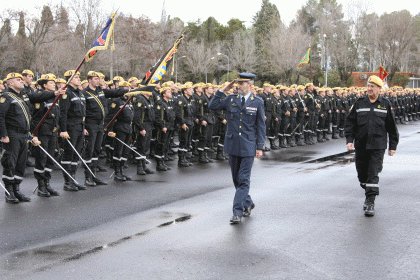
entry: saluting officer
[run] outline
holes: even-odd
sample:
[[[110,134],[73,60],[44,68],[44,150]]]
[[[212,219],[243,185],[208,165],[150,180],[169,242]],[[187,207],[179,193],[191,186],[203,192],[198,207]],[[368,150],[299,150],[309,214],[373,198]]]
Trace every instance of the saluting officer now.
[[[32,126],[31,130],[34,130],[51,106],[57,96],[65,94],[65,90],[56,90],[56,77],[52,74],[44,75],[37,81],[41,89],[29,94],[29,98],[34,107],[32,118]],[[38,184],[37,188],[38,190],[37,195],[42,197],[59,196],[58,192],[52,188],[50,184],[51,174],[55,163],[39,148],[35,148],[34,153],[35,161],[34,176],[37,180]],[[54,155],[57,144],[57,135],[59,122],[60,110],[59,104],[56,104],[34,135],[38,137],[42,147],[51,155]]]
[[[365,216],[371,216],[375,215],[374,208],[375,197],[379,194],[379,178],[378,174],[382,171],[384,154],[387,147],[387,141],[389,137],[389,148],[388,155],[393,156],[396,150],[399,140],[399,136],[396,124],[391,109],[391,105],[389,101],[379,96],[379,92],[384,83],[378,76],[370,76],[367,83],[368,92],[367,96],[358,99],[351,109],[346,120],[346,128],[347,148],[349,151],[355,149],[356,163],[356,168],[360,184],[365,191],[366,200],[363,207],[365,211]]]
[[[66,92],[62,97],[60,101],[60,137],[67,139],[80,155],[83,146],[84,136],[88,134],[84,126],[86,113],[85,104],[85,98],[79,88],[80,84],[80,72],[75,73],[75,70],[69,70],[64,75],[67,82],[74,73],[74,76],[67,87]],[[79,158],[70,145],[67,140],[63,140],[63,154],[61,162],[62,166],[74,179],[77,169]],[[63,189],[67,191],[73,191],[84,190],[87,188],[80,184],[75,184],[67,174],[63,172],[64,180],[65,181]]]
[[[263,153],[263,148],[266,136],[266,132],[264,107],[264,103],[262,99],[251,94],[251,87],[255,78],[255,74],[246,73],[238,74],[238,95],[231,94],[224,98],[222,93],[226,92],[232,88],[234,81],[230,83],[221,90],[217,91],[213,99],[210,101],[209,108],[213,110],[224,109],[227,111],[227,128],[224,151],[229,154],[229,163],[231,167],[232,177],[236,190],[233,205],[233,215],[230,221],[231,224],[237,224],[241,222],[241,217],[250,215],[252,210],[255,206],[249,194],[250,186],[250,176],[253,163],[255,157],[260,158]]]
[[[24,85],[21,74],[17,73],[9,73],[6,78],[8,89],[0,96],[0,136],[5,152],[1,161],[3,168],[3,173],[2,178],[6,189],[9,193],[5,198],[7,203],[29,202],[31,199],[20,192],[19,186],[23,179],[26,164],[28,149],[28,141],[31,119],[29,108],[23,100],[21,95]],[[32,141],[35,145],[39,145],[38,137],[34,136]]]

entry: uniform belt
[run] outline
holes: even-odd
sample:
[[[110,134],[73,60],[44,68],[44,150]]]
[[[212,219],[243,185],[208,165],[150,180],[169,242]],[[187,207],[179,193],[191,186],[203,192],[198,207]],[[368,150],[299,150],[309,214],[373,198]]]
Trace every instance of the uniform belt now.
[[[28,134],[29,130],[21,128],[16,127],[14,126],[6,125],[7,130],[9,130],[13,131],[17,133],[26,134]]]

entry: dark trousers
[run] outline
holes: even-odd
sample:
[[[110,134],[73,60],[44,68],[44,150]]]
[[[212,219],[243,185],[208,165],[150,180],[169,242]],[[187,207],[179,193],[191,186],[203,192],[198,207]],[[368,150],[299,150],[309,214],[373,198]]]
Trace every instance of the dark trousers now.
[[[287,136],[287,130],[290,125],[290,121],[289,120],[290,116],[283,115],[281,120],[280,129],[280,136]]]
[[[149,124],[146,123],[144,126],[145,132],[146,130],[146,135],[144,136],[141,135],[139,130],[136,127],[136,144],[137,152],[144,156],[149,152],[152,135],[153,126],[151,123]],[[135,158],[138,160],[141,158],[136,154]]]
[[[74,152],[73,148],[69,145],[67,140],[63,138],[63,154],[61,162],[62,167],[68,171],[72,172],[76,172],[77,166],[79,159],[78,155]],[[83,125],[78,125],[70,128],[69,127],[67,131],[70,137],[69,141],[79,154],[80,156],[83,146],[84,137],[83,130]]]
[[[127,161],[130,154],[131,150],[119,141],[115,139],[114,144],[113,159],[115,166],[123,166],[126,161]],[[130,145],[131,135],[131,133],[127,133],[122,131],[116,130],[117,131],[113,131],[116,133],[116,137],[123,142],[128,145]]]
[[[28,134],[24,134],[15,132],[9,129],[8,131],[9,143],[3,143],[3,148],[5,152],[1,161],[3,168],[3,172],[2,179],[5,184],[12,184],[16,183],[18,184],[22,182],[26,166],[27,157],[28,151]]]
[[[366,195],[379,195],[379,174],[382,170],[383,166],[383,161],[385,150],[368,150],[356,147],[355,151],[356,157],[356,168],[358,175],[359,181],[361,185],[365,190]]]
[[[326,115],[323,115],[321,118],[321,114],[318,115],[317,126],[316,131],[318,132],[322,132],[324,131],[325,123]]]
[[[250,186],[250,181],[251,171],[254,159],[254,157],[240,157],[232,155],[229,155],[229,163],[231,167],[232,178],[236,190],[233,203],[233,215],[236,215],[242,217],[244,208],[247,208],[251,206],[253,202],[249,194]]]
[[[157,138],[156,149],[155,153],[155,157],[159,159],[163,159],[167,153],[169,148],[170,142],[171,137],[173,133],[173,128],[168,128],[165,134],[163,131],[158,131]]]
[[[188,149],[190,144],[192,132],[192,125],[187,125],[188,129],[186,130],[182,129],[182,126],[179,130],[179,146],[178,151],[181,152],[188,152]]]
[[[54,166],[54,162],[38,147],[35,147],[34,154],[35,162],[34,173],[34,177],[38,180],[49,180],[51,177],[51,173]],[[38,138],[41,143],[41,146],[52,156],[54,156],[55,151],[57,144],[57,133],[53,133],[53,135],[38,135]]]
[[[87,130],[89,134],[86,138],[87,144],[86,142],[86,147],[84,153],[84,159],[88,165],[96,166],[98,162],[101,149],[104,131],[104,128],[102,122],[100,123],[86,123],[85,125]]]
[[[270,136],[270,130],[272,129],[271,125],[272,119],[272,113],[268,112],[264,112],[266,113],[266,122],[265,120],[266,126],[266,136]]]
[[[295,131],[296,131],[295,129],[297,124],[295,123],[297,123],[296,114],[292,113],[291,114],[291,115],[289,119],[290,124],[287,130],[287,132],[286,136],[294,136]]]

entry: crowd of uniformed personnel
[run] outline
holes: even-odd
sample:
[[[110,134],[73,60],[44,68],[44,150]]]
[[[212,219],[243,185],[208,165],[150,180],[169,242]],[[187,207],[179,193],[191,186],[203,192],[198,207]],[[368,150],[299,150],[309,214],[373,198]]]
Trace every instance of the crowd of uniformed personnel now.
[[[53,74],[44,74],[35,82],[33,72],[25,70],[21,73],[10,73],[0,84],[0,135],[5,152],[2,158],[3,172],[2,178],[6,189],[6,202],[13,203],[31,200],[18,189],[23,177],[29,149],[35,159],[34,176],[37,180],[38,195],[44,197],[61,195],[49,184],[54,163],[47,153],[58,159],[63,171],[64,191],[76,191],[107,183],[97,178],[97,172],[108,171],[98,163],[100,156],[104,154],[107,163],[114,169],[114,180],[123,182],[131,179],[123,170],[130,158],[137,164],[137,175],[143,175],[155,173],[147,165],[149,159],[156,159],[156,171],[166,171],[172,169],[165,162],[174,160],[173,156],[178,153],[178,167],[190,167],[192,157],[198,157],[198,162],[204,164],[217,160],[222,161],[227,159],[223,151],[227,121],[225,110],[209,110],[208,105],[215,92],[224,87],[207,83],[180,83],[168,82],[143,86],[135,76],[125,81],[120,75],[107,82],[103,73],[89,71],[85,80],[81,81],[79,73],[69,69],[64,75],[64,79],[58,78]],[[345,88],[316,87],[312,84],[284,86],[264,83],[262,87],[252,86],[252,93],[264,100],[266,131],[269,145],[265,145],[266,151],[320,143],[333,139],[344,137],[345,119],[355,101],[366,94],[366,88],[355,87]],[[393,87],[380,92],[382,96],[390,101],[397,124],[420,119],[420,89]],[[35,129],[58,95],[59,101],[32,136],[34,145],[28,146],[28,134]],[[74,180],[79,162],[85,161],[85,184],[79,184]],[[236,86],[224,95],[235,94],[237,90]],[[174,138],[177,134],[179,144],[175,144]],[[63,88],[72,76],[65,91]]]

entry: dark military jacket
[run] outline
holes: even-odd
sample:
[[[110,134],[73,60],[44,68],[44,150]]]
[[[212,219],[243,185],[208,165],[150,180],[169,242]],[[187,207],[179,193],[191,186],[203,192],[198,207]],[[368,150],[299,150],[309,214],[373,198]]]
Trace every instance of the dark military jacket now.
[[[31,117],[29,108],[22,98],[22,95],[17,93],[11,88],[7,88],[7,91],[2,94],[0,98],[0,137],[4,137],[8,136],[8,130],[12,130],[19,133],[28,133],[30,129]]]
[[[133,122],[139,131],[145,130],[145,126],[146,124],[150,124],[152,125],[154,123],[155,117],[154,107],[152,103],[153,99],[153,97],[147,98],[143,95],[141,94],[133,98],[134,115]]]
[[[33,106],[31,129],[33,131],[39,123],[43,117],[52,105],[56,97],[54,92],[50,91],[38,90],[29,94],[29,98]],[[58,129],[60,112],[59,101],[55,105],[38,130],[34,136],[36,136],[40,134],[45,135],[53,135]]]
[[[109,127],[108,130],[112,132],[120,131],[126,133],[132,133],[132,123],[134,114],[134,110],[133,106],[130,101],[118,115],[114,121]],[[111,107],[109,111],[109,115],[115,116],[118,112],[124,105],[127,101],[126,97],[119,97],[121,98],[116,98],[112,100]]]
[[[68,130],[69,127],[83,126],[85,121],[86,111],[85,106],[86,108],[85,98],[82,92],[78,89],[76,89],[69,85],[67,88],[66,93],[61,97],[60,104],[60,128],[61,132],[69,131]]]
[[[178,97],[178,102],[175,106],[175,110],[177,123],[181,125],[185,124],[191,126],[193,125],[194,121],[193,100],[192,98],[188,99],[184,96],[186,95],[182,95]]]
[[[161,129],[165,127],[169,129],[173,129],[174,128],[175,120],[175,108],[173,108],[169,102],[162,98],[163,99],[161,99],[155,103],[154,107],[155,115],[155,127],[159,130],[163,130]]]

